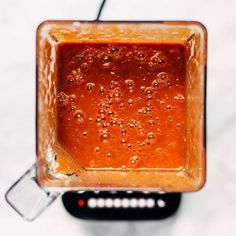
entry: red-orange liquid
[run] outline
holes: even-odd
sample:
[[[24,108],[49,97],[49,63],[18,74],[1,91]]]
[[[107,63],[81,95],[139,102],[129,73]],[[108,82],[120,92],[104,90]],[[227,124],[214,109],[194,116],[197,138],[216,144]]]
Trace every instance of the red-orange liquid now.
[[[66,43],[59,45],[58,54],[57,117],[57,131],[58,141],[67,152],[84,168],[181,168],[184,164],[185,158],[185,47],[180,44],[133,44],[121,43],[117,44],[99,43]]]

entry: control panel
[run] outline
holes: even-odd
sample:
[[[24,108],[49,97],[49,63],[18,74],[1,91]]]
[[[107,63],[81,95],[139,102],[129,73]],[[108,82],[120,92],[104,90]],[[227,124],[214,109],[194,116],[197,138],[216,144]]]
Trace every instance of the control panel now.
[[[63,195],[62,199],[65,207],[69,213],[76,217],[83,219],[106,220],[148,220],[163,219],[175,213],[179,206],[181,197],[181,193],[151,193],[147,192],[127,191],[87,191],[83,192],[77,191],[79,192],[68,192]]]

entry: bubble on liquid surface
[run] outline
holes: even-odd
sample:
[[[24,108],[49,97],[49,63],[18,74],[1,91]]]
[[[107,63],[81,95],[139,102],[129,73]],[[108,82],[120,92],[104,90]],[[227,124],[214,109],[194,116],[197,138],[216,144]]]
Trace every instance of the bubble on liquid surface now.
[[[76,84],[80,85],[84,83],[86,79],[86,77],[82,75],[78,75],[80,76],[77,76],[75,80]]]
[[[119,48],[112,45],[110,49],[111,53],[114,54],[118,53],[119,52]]]
[[[69,102],[69,97],[66,93],[62,92],[59,92],[57,96],[57,99],[59,106],[67,106]]]
[[[103,55],[105,56],[102,56],[101,61],[100,61],[103,67],[103,68],[108,69],[110,69],[112,66],[112,57],[107,55]]]
[[[153,93],[153,88],[151,87],[147,87],[145,90],[145,94],[148,95],[154,94]]]
[[[173,117],[172,116],[168,116],[168,121],[169,123],[173,123]]]
[[[116,86],[117,84],[118,86],[118,81],[115,81],[113,79],[110,83],[110,89],[113,90]]]
[[[176,95],[178,96],[174,96],[173,100],[176,101],[183,101],[185,99],[183,95],[181,94]]]
[[[154,120],[149,120],[148,124],[150,125],[148,126],[154,126],[155,124]]]
[[[125,81],[125,82],[129,90],[133,90],[134,85],[134,81],[130,79],[126,80]]]
[[[68,76],[67,76],[66,80],[67,78],[67,83],[69,86],[76,85],[81,85],[86,79],[85,75],[82,73],[80,68],[77,70],[72,70],[71,74]]]
[[[154,81],[153,79],[152,86],[154,88],[158,88],[159,86],[158,80],[156,78]]]
[[[113,118],[110,123],[111,123],[111,126],[116,126],[117,124],[117,119],[115,118]]]
[[[108,123],[104,123],[103,126],[105,128],[109,127],[111,125]]]
[[[100,141],[103,142],[108,142],[110,140],[111,136],[109,133],[103,133],[100,137]]]
[[[79,54],[74,55],[74,59],[79,62],[83,60],[84,56],[78,53]]]
[[[75,81],[74,77],[71,75],[70,74],[67,78],[67,84],[69,85],[73,85]]]
[[[148,135],[148,140],[153,140],[155,137],[153,132],[149,132]]]
[[[95,148],[96,153],[97,152],[100,152],[101,148],[99,146]]]
[[[151,143],[150,139],[149,141],[148,139],[146,142],[147,145],[150,145]]]
[[[75,106],[70,106],[70,111],[73,112],[77,109],[76,108]]]
[[[126,140],[125,139],[121,139],[121,143],[122,145],[126,145]]]
[[[106,120],[106,115],[104,114],[100,114],[99,116],[101,120],[104,120],[102,121]]]
[[[110,51],[112,54],[114,61],[121,61],[123,59],[124,55],[124,47],[116,47],[112,46],[110,49]]]
[[[95,85],[94,83],[87,83],[86,86],[86,88],[88,92],[92,92],[93,89]]]
[[[124,81],[126,82],[124,83],[126,83],[128,88],[135,86],[134,85],[134,81],[132,79],[128,79]]]
[[[77,96],[73,94],[69,96],[69,101],[72,103],[76,102],[77,97],[75,97]]]
[[[158,63],[159,57],[158,59],[158,54],[156,54],[154,55],[150,58],[150,61],[153,63]]]
[[[160,66],[162,66],[166,64],[167,58],[167,57],[164,52],[160,51],[158,51],[152,58],[151,57],[152,61]]]
[[[112,98],[113,97],[116,102],[117,100],[117,102],[122,100],[122,94],[120,88],[115,88],[117,89],[114,89],[113,94]]]
[[[102,95],[105,91],[104,87],[102,86],[100,86],[99,91]]]
[[[144,93],[145,91],[145,86],[141,86],[140,89],[140,91]]]
[[[86,73],[87,71],[88,73],[89,68],[88,64],[84,62],[85,63],[82,63],[80,67],[82,72]]]
[[[144,116],[147,112],[147,110],[146,109],[142,109],[142,114],[144,114]]]
[[[122,129],[121,132],[122,137],[124,137],[125,136],[127,132],[126,129]]]
[[[112,157],[112,155],[113,154],[109,153],[108,152],[107,157]]]
[[[172,83],[171,85],[170,80],[173,79],[173,76],[169,73],[165,72],[161,72],[157,74],[156,79],[158,83],[158,86],[161,87],[172,87]]]
[[[125,104],[124,103],[120,103],[120,106],[119,106],[122,110],[125,106]]]
[[[106,113],[105,109],[99,109],[98,113],[101,114],[105,114]]]
[[[138,136],[143,137],[145,136],[145,130],[143,128],[139,128],[138,131]]]
[[[132,106],[134,102],[133,99],[129,99],[128,102],[129,105]]]
[[[150,71],[151,72],[156,70],[156,66],[155,63],[151,62],[149,62],[148,65],[148,71]]]
[[[134,128],[135,126],[135,124],[134,123],[130,123],[129,126],[130,128]]]
[[[111,73],[110,74],[113,76],[117,75],[115,74],[117,73],[113,70],[109,72]]]
[[[96,120],[96,124],[99,125],[101,124],[101,118],[97,118]]]
[[[139,157],[137,156],[132,156],[130,160],[130,163],[133,165],[135,165],[139,159]]]
[[[119,119],[117,124],[118,124],[119,127],[123,127],[124,123],[124,120],[123,119]]]
[[[106,103],[104,102],[100,102],[99,105],[101,108],[105,108],[106,107]]]
[[[83,111],[81,110],[77,110],[75,113],[74,118],[77,124],[81,124],[80,125],[84,123],[84,116],[85,116]]]
[[[111,116],[115,113],[111,110],[108,110],[108,115]]]
[[[88,63],[93,63],[94,59],[92,55],[89,55],[87,59]]]
[[[142,51],[138,51],[136,56],[135,57],[135,61],[139,63],[140,64],[144,64],[146,61],[146,56],[144,52]]]

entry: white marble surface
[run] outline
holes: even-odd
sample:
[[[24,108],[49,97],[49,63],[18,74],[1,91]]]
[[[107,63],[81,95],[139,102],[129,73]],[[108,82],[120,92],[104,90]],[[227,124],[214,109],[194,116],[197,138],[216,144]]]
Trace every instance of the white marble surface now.
[[[35,160],[35,38],[35,29],[40,22],[47,19],[94,19],[100,0],[94,0],[42,0],[38,1],[30,0],[0,0],[0,156],[0,235],[7,236],[47,235],[51,231],[54,235],[87,236],[98,235],[147,235],[184,236],[234,235],[236,219],[236,91],[236,14],[236,0],[200,0],[196,1],[184,0],[158,0],[131,0],[127,1],[109,0],[103,13],[103,19],[154,20],[170,19],[199,20],[208,27],[209,37],[208,84],[208,105],[207,109],[208,125],[208,178],[206,186],[202,191],[192,194],[185,194],[181,208],[176,216],[167,220],[159,222],[132,223],[124,222],[111,223],[105,222],[80,221],[73,218],[64,211],[60,199],[54,204],[36,221],[32,223],[25,222],[8,207],[4,200],[4,192]]]

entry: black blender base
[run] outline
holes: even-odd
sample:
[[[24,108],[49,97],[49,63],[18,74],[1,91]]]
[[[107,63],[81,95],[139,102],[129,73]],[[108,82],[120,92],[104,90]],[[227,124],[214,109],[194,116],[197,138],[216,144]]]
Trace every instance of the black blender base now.
[[[162,194],[158,193],[151,193],[132,191],[102,191],[98,192],[90,191],[86,191],[84,192],[67,192],[62,196],[62,200],[65,207],[68,212],[75,217],[82,219],[103,220],[160,220],[169,217],[175,213],[179,207],[181,199],[181,193],[166,193]]]

